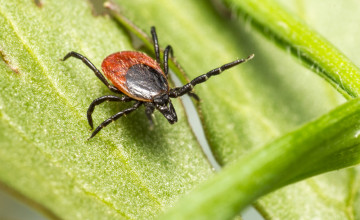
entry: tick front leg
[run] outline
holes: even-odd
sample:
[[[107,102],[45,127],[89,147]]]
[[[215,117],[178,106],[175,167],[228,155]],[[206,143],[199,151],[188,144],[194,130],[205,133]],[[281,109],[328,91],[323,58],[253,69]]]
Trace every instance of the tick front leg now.
[[[156,58],[156,60],[158,63],[159,65],[160,63],[160,50],[159,46],[158,39],[155,27],[153,25],[151,28],[151,32],[153,40],[154,46],[154,50]]]
[[[193,92],[191,91],[187,93],[190,97],[194,98],[195,100],[199,102],[200,100],[199,96]]]
[[[111,95],[105,95],[107,96],[103,96],[96,99],[91,103],[87,111],[87,116],[88,122],[91,128],[92,129],[93,129],[93,125],[92,114],[94,110],[95,107],[100,104],[106,101],[124,102],[128,102],[133,100],[132,98],[125,96],[119,97]]]
[[[171,98],[175,98],[179,96],[181,96],[192,91],[193,88],[198,84],[202,83],[206,81],[211,77],[215,75],[217,75],[226,70],[237,65],[245,62],[253,58],[255,54],[251,54],[248,58],[244,59],[239,59],[229,63],[223,65],[210,71],[205,74],[199,76],[194,79],[189,83],[181,87],[177,87],[170,90],[169,95]]]
[[[165,48],[164,55],[164,72],[167,77],[168,75],[168,62],[169,52],[172,58],[173,56],[173,50],[171,46],[169,45]]]
[[[117,120],[118,119],[122,116],[130,113],[138,108],[142,105],[142,102],[138,101],[133,105],[133,106],[120,112],[119,112],[103,122],[96,128],[88,140],[94,137],[101,129],[105,127],[112,122]]]

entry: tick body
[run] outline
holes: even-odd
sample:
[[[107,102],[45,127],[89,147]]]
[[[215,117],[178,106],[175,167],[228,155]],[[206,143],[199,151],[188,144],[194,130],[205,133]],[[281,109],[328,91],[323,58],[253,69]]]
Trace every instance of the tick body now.
[[[130,113],[143,105],[145,106],[145,112],[149,120],[151,126],[153,126],[152,115],[155,109],[161,112],[171,125],[177,121],[177,116],[170,98],[175,98],[183,95],[188,94],[198,99],[196,95],[192,92],[193,87],[198,84],[204,82],[212,76],[220,74],[223,71],[253,58],[254,54],[245,59],[239,59],[221,66],[197,77],[187,84],[181,87],[170,88],[167,78],[168,76],[168,62],[169,54],[172,55],[172,46],[167,46],[164,51],[163,62],[161,68],[160,52],[157,35],[154,27],[152,27],[151,32],[153,40],[156,60],[141,52],[131,51],[123,51],[112,54],[105,58],[101,65],[103,73],[112,84],[109,83],[102,74],[87,58],[80,54],[72,51],[63,58],[63,62],[70,57],[74,57],[82,60],[109,89],[113,92],[122,95],[120,96],[108,95],[95,99],[90,105],[87,112],[87,117],[90,127],[93,128],[92,114],[96,106],[106,101],[123,102],[134,102],[134,106],[117,113],[100,124],[94,131],[89,139],[95,136],[101,129],[122,116]]]
[[[169,85],[165,74],[158,63],[150,57],[142,52],[128,51],[124,51],[109,55],[102,63],[102,69],[105,76],[111,81],[113,85],[126,95],[136,100],[147,102],[152,102],[157,95],[169,92]]]

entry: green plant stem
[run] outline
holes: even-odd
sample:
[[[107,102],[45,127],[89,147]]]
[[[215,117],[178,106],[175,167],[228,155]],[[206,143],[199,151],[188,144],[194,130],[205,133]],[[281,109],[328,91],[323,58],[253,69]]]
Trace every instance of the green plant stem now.
[[[358,156],[360,152],[359,124],[360,118],[360,99],[355,99],[344,104],[331,112],[295,131],[288,134],[261,148],[251,152],[233,164],[227,167],[196,190],[181,200],[176,207],[164,215],[161,219],[228,219],[238,214],[241,210],[261,196],[277,189],[283,186],[317,174],[346,167],[360,163],[360,157]]]
[[[302,63],[314,71],[329,82],[347,99],[359,97],[360,93],[360,70],[344,55],[325,39],[301,21],[285,10],[275,0],[222,0],[229,6],[235,9],[238,14],[244,17],[246,21],[251,21],[252,25],[258,29],[266,36],[274,40],[280,45],[302,61]]]
[[[124,26],[127,30],[133,34],[138,38],[144,43],[144,47],[150,51],[153,51],[154,48],[152,38],[149,37],[147,33],[146,33],[138,27],[131,21],[123,15],[120,12],[119,6],[110,1],[106,1],[104,4],[104,7],[109,10],[110,15],[119,23]],[[170,57],[169,60],[169,68],[178,76],[180,80],[184,82],[188,82],[190,81],[187,77],[179,63],[177,63],[174,57]],[[164,49],[160,48],[160,56],[163,57],[163,50]]]

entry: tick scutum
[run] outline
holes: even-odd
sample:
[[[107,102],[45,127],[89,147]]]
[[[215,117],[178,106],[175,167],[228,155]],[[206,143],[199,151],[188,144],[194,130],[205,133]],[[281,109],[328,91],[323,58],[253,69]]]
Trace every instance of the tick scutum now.
[[[167,80],[164,75],[153,68],[144,64],[138,64],[131,66],[128,70],[126,74],[126,86],[128,87],[128,91],[135,96],[141,99],[149,100],[153,100],[154,97],[160,94],[166,93],[169,89]]]

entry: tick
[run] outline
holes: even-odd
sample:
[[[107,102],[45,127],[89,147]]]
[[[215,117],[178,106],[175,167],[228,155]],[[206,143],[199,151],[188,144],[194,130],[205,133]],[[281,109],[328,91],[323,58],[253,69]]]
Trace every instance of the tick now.
[[[93,130],[93,125],[92,114],[96,106],[106,101],[121,102],[127,102],[134,101],[133,106],[117,113],[101,123],[93,132],[89,139],[93,138],[100,130],[108,125],[122,116],[130,113],[137,109],[143,104],[145,107],[145,112],[151,126],[153,126],[152,115],[155,109],[161,112],[171,125],[177,121],[177,115],[170,98],[175,98],[187,94],[197,99],[200,99],[191,91],[195,86],[206,81],[212,76],[220,74],[221,72],[253,58],[253,54],[245,59],[239,59],[223,65],[195,78],[192,81],[181,87],[170,88],[167,78],[169,70],[168,63],[169,55],[173,55],[172,47],[169,45],[164,49],[163,64],[160,60],[160,51],[155,27],[151,27],[151,33],[154,45],[156,60],[141,52],[133,51],[125,51],[113,53],[104,59],[101,66],[103,72],[106,77],[112,84],[109,83],[102,74],[85,56],[73,51],[68,53],[62,60],[64,61],[70,57],[81,59],[112,92],[123,95],[121,97],[110,95],[105,95],[94,100],[90,105],[87,111],[87,117],[89,125]]]

